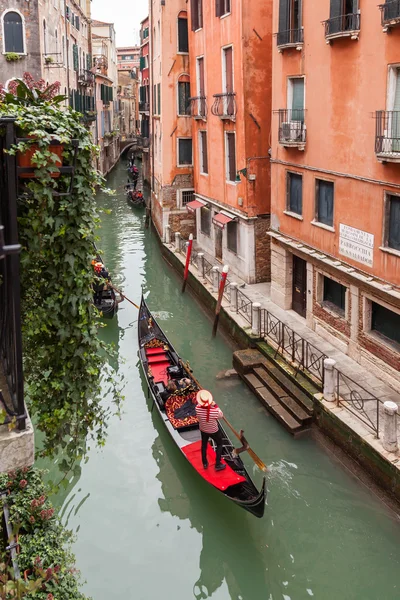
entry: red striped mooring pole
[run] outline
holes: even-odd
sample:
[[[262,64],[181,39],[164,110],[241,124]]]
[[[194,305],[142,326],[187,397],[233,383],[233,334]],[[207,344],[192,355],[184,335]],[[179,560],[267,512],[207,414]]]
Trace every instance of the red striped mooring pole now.
[[[213,327],[212,336],[215,337],[217,332],[220,311],[222,303],[222,300],[226,283],[229,267],[227,264],[223,268],[220,281],[218,298],[216,307],[215,312],[215,317]]]
[[[186,261],[184,273],[184,278],[182,288],[182,293],[186,292],[185,291],[188,276],[189,272],[189,268],[191,255],[193,242],[193,234],[189,234],[189,240],[187,248],[186,257]]]

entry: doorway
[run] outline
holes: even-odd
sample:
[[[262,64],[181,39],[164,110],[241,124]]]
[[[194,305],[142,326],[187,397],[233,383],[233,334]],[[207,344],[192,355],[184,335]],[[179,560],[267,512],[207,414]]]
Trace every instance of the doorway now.
[[[216,226],[215,229],[215,258],[220,261],[222,261],[222,242],[223,232],[220,228]]]
[[[306,316],[306,298],[307,280],[306,261],[296,256],[293,256],[293,276],[292,299],[292,309],[305,319]]]

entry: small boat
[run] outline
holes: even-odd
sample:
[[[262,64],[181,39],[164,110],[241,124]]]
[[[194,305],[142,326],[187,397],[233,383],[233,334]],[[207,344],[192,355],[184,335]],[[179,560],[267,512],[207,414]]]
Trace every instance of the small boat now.
[[[143,194],[140,190],[136,190],[133,184],[127,184],[125,187],[125,192],[128,200],[131,205],[136,206],[145,206],[145,200]]]
[[[112,318],[116,314],[120,300],[117,296],[113,288],[109,287],[105,289],[103,288],[105,287],[103,282],[93,283],[93,302],[96,308],[101,312],[103,317],[108,318]],[[102,259],[98,253],[96,255],[96,260],[102,263]],[[111,283],[111,278],[109,280]]]
[[[186,459],[203,479],[226,497],[258,518],[264,515],[266,492],[265,476],[260,491],[255,486],[241,458],[234,454],[234,446],[220,423],[219,427],[223,436],[223,446],[222,461],[227,467],[222,471],[214,471],[215,453],[212,440],[207,452],[209,468],[204,470],[201,458],[201,436],[194,406],[195,398],[199,388],[189,369],[184,364],[150,312],[142,296],[139,313],[138,328],[139,352],[140,362],[155,406],[172,438]],[[162,395],[170,379],[178,380],[184,377],[190,378],[190,385],[176,391],[164,402]]]

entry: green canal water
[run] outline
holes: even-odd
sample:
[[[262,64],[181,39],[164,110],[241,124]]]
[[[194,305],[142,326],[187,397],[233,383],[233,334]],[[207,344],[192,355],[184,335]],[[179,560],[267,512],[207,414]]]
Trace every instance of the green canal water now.
[[[104,215],[100,244],[116,285],[120,285],[132,300],[139,302],[142,288],[162,327],[182,356],[189,360],[199,380],[212,391],[233,425],[244,428],[252,446],[269,466],[267,504],[264,518],[259,520],[232,505],[202,482],[185,462],[165,431],[156,411],[152,412],[137,357],[137,310],[124,301],[116,318],[108,323],[101,335],[116,346],[119,361],[114,366],[123,385],[126,398],[121,419],[115,418],[110,423],[108,441],[103,450],[90,450],[90,459],[82,465],[80,477],[71,480],[67,492],[59,499],[64,522],[78,535],[74,547],[78,566],[87,582],[83,590],[95,600],[185,600],[210,598],[217,600],[303,600],[313,598],[327,600],[398,600],[400,596],[400,523],[396,517],[311,438],[295,440],[269,415],[240,381],[217,381],[216,373],[231,367],[232,348],[222,336],[211,339],[211,323],[191,294],[181,295],[179,278],[162,259],[154,231],[144,229],[144,211],[128,206],[123,191],[126,175],[125,166],[122,162],[109,177],[109,186],[117,190],[116,199],[98,194],[99,207],[113,210],[111,215]],[[261,474],[247,461],[257,483],[261,482]]]

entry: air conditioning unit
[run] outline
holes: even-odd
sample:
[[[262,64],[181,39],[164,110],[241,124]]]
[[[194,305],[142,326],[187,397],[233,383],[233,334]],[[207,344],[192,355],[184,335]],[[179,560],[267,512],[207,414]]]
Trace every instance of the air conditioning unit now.
[[[289,142],[301,142],[305,141],[305,129],[303,123],[300,121],[291,121],[282,123],[282,140]]]

